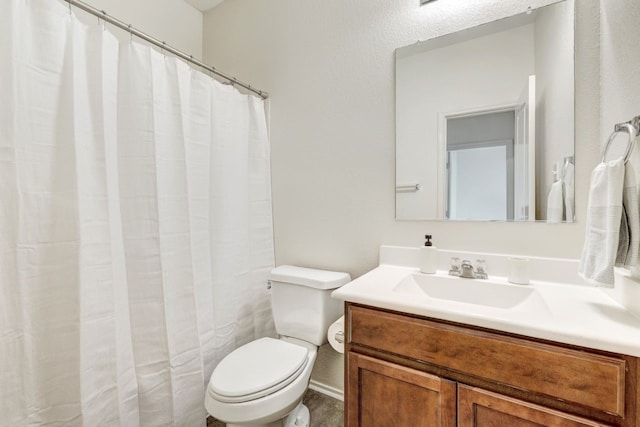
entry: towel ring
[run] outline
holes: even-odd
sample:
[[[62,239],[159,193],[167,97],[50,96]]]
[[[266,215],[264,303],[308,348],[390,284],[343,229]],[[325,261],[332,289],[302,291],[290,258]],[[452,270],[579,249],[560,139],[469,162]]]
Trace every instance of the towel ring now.
[[[625,151],[624,158],[624,163],[627,163],[633,150],[635,146],[635,141],[638,131],[631,123],[624,123],[622,124],[616,125],[614,132],[610,135],[602,151],[601,158],[601,162],[605,162],[606,155],[611,143],[617,134],[621,132],[625,132],[629,134],[629,139],[627,147]]]

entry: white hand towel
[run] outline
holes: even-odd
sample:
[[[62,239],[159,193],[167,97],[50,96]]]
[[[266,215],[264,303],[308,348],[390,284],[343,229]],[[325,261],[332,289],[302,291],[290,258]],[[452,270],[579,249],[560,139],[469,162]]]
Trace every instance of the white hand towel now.
[[[565,220],[569,222],[574,221],[574,212],[575,200],[574,196],[575,180],[575,166],[570,162],[565,165],[563,183],[564,181],[564,198]]]
[[[562,180],[558,180],[552,184],[551,188],[548,195],[547,206],[547,222],[553,223],[557,222],[561,222],[563,217],[563,184]]]
[[[637,265],[640,246],[640,213],[638,195],[638,191],[635,172],[631,164],[628,161],[625,166],[624,176],[623,197],[622,203],[623,207],[621,216],[620,233],[616,261],[616,266],[629,268]]]
[[[598,286],[613,287],[614,281],[614,264],[617,253],[621,220],[624,178],[625,165],[623,158],[597,165],[591,175],[591,180],[588,205],[585,240],[582,253],[579,272],[580,276],[590,283]]]

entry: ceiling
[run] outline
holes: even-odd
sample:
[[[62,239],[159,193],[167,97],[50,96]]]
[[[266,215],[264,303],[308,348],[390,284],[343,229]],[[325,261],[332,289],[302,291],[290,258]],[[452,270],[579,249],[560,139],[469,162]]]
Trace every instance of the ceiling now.
[[[183,0],[186,2],[197,9],[203,12],[210,10],[225,0]]]

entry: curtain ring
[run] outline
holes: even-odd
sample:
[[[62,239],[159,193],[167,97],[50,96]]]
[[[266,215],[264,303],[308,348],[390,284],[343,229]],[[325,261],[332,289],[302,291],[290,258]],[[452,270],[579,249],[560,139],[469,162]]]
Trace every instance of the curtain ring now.
[[[106,18],[108,15],[105,10],[101,10],[101,12],[104,17],[102,20],[103,31],[106,31],[107,27],[107,22]],[[99,21],[100,20],[100,16],[98,16]]]

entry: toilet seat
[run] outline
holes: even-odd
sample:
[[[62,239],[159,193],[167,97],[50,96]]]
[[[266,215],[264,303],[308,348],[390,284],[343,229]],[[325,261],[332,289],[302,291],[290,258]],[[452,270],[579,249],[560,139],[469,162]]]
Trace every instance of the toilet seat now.
[[[285,387],[296,379],[304,370],[308,362],[308,348],[281,340],[270,338],[261,338],[238,348],[224,358],[215,369],[209,382],[208,393],[215,399],[221,402],[232,403],[247,402],[273,393]]]

